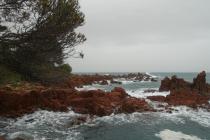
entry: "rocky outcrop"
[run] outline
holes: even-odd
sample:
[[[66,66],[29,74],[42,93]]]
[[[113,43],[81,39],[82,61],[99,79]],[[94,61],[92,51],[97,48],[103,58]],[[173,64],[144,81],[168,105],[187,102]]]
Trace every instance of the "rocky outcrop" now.
[[[153,101],[164,102],[165,102],[166,98],[165,96],[150,96],[146,98],[149,99]]]
[[[210,85],[206,83],[206,74],[204,70],[203,72],[199,73],[197,77],[195,79],[194,77],[193,83],[188,82],[183,79],[178,78],[175,76],[174,75],[171,79],[167,77],[161,81],[161,85],[159,89],[160,92],[165,91],[183,90],[193,91],[203,95],[210,95]]]
[[[168,103],[168,105],[178,106],[182,106],[182,105],[194,108],[201,107],[205,107],[209,105],[209,102],[210,98],[208,96],[204,96],[190,90],[186,90],[182,89],[182,90],[173,91],[168,95],[166,97],[162,96],[151,96],[147,98],[153,101],[164,102]]]
[[[192,88],[192,89],[196,90],[199,94],[208,95],[209,94],[210,96],[209,92],[210,94],[210,88],[209,84],[206,83],[206,74],[204,70],[203,72],[199,73],[197,77],[193,79]]]
[[[183,79],[179,78],[175,77],[177,76],[172,76],[171,79],[167,77],[161,81],[161,85],[159,89],[160,92],[167,91],[177,90],[182,89],[191,89],[191,84]]]
[[[122,78],[126,80],[133,81],[148,81],[157,82],[158,80],[158,78],[153,77],[150,75],[146,73],[131,73],[122,75],[113,76],[113,78]]]
[[[107,80],[111,80],[109,81],[113,80],[113,77],[108,75],[100,75],[96,74],[94,75],[73,75],[62,85],[65,87],[73,88],[76,87],[82,87],[84,85],[92,85],[94,83],[105,85],[108,84]]]
[[[93,75],[73,75],[64,83],[54,85],[54,86],[63,87],[73,88],[76,87],[81,87],[85,85],[99,84],[102,85],[107,85],[110,83],[108,82],[109,80],[111,84],[122,84],[122,82],[120,80],[135,81],[133,82],[142,81],[148,81],[157,82],[158,80],[159,79],[151,76],[151,75],[144,73],[128,73],[130,74],[116,75],[101,75],[97,74]]]
[[[209,97],[201,95],[202,94],[198,94],[198,93],[191,90],[180,90],[178,91],[173,91],[169,94],[171,95],[166,96],[165,101],[166,102],[170,105],[178,106],[183,105],[194,108],[199,107],[203,105],[205,106],[210,104],[209,103],[210,98]]]
[[[185,79],[180,79],[175,76],[174,75],[171,79],[166,77],[163,81],[162,79],[161,85],[159,91],[170,91],[170,94],[165,97],[163,96],[152,96],[147,98],[154,101],[165,102],[169,104],[169,105],[178,106],[183,105],[194,108],[204,106],[209,106],[210,94],[209,86],[206,82],[206,74],[203,70],[193,81],[193,83],[187,82],[183,80]]]
[[[76,96],[71,99],[70,105],[74,111],[83,114],[87,114],[101,116],[105,116],[109,115],[113,113],[125,113],[140,112],[152,110],[150,106],[142,99],[133,98],[128,95],[122,88],[115,88],[115,89],[108,93],[106,93],[100,90],[94,91],[84,91],[80,93]]]
[[[22,91],[0,90],[0,116],[9,117],[16,117],[21,116],[25,114],[34,112],[38,109],[41,109],[55,111],[68,111],[69,106],[73,111],[78,113],[85,114],[95,115],[100,116],[104,116],[109,115],[113,113],[127,113],[147,111],[152,111],[152,108],[142,99],[133,98],[128,95],[122,88],[116,88],[109,92],[105,92],[100,90],[84,91],[79,92],[73,89],[53,89],[49,88],[39,91],[40,90]]]

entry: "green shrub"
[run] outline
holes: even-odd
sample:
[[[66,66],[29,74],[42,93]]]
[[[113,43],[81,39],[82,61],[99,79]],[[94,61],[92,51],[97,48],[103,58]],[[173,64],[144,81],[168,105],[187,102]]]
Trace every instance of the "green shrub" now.
[[[0,84],[5,84],[12,83],[13,84],[21,81],[21,78],[20,74],[17,73],[8,69],[7,67],[0,65]]]
[[[32,69],[32,76],[34,78],[30,80],[34,81],[38,81],[42,83],[48,84],[55,83],[55,84],[58,83],[64,82],[69,77],[71,72],[71,67],[67,64],[63,64],[65,65],[62,65],[58,67],[57,67],[50,65],[34,65]]]
[[[67,74],[70,74],[72,71],[72,67],[68,64],[64,64],[58,67],[58,68],[62,71]]]

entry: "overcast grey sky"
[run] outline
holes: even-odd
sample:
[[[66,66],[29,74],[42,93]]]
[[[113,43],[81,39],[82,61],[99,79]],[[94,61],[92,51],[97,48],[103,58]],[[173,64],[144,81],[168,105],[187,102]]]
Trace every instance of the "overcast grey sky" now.
[[[198,72],[202,70],[210,71],[210,0],[80,0],[81,10],[86,14],[86,24],[79,29],[87,36],[87,41],[78,48],[85,53],[85,59],[69,59],[68,61],[72,66],[74,72]]]

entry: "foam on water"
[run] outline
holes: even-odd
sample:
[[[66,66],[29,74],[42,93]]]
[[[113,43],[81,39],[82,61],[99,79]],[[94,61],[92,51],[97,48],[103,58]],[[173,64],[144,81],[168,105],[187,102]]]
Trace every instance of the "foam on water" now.
[[[74,118],[81,116],[82,115],[72,112],[74,111],[64,112],[56,112],[46,111],[40,110],[42,111],[37,111],[32,114],[26,115],[17,119],[18,120],[10,119],[6,120],[7,124],[8,123],[7,127],[4,128],[4,134],[7,134],[8,138],[12,139],[17,138],[21,138],[31,140],[38,140],[47,138],[51,137],[54,138],[65,137],[69,137],[69,139],[74,140],[78,139],[80,136],[80,132],[77,132],[75,128],[76,126],[72,126],[72,122]]]
[[[76,90],[81,91],[85,91],[94,90],[98,90],[99,89],[103,90],[105,89],[101,86],[97,85],[88,85],[86,86],[81,87],[83,88],[79,88],[75,87]]]
[[[181,132],[177,132],[166,129],[162,131],[159,133],[154,135],[156,136],[160,138],[162,139],[160,140],[203,140],[201,139],[196,136],[190,135],[185,134]]]
[[[147,72],[145,73],[153,78],[158,78],[158,76],[150,74],[151,73]]]
[[[126,91],[129,95],[137,98],[146,98],[150,96],[164,96],[165,97],[171,93],[169,92],[161,92],[157,91],[153,92],[148,92],[144,93],[145,90],[148,90],[146,89],[141,89],[139,90],[134,90],[136,91],[128,90]],[[154,90],[158,90],[156,89],[151,89]]]
[[[172,107],[173,110],[175,110],[171,112],[173,113],[161,113],[161,116],[167,118],[165,119],[169,119],[173,121],[174,120],[181,122],[185,123],[184,122],[183,116],[184,117],[190,119],[192,121],[196,122],[204,127],[210,127],[210,112],[206,111],[208,110],[202,109],[201,108],[197,110],[184,106],[180,106],[178,107]]]

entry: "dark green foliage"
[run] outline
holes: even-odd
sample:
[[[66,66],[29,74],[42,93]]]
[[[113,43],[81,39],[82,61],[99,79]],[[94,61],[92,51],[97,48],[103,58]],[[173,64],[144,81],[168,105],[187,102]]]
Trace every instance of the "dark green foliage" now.
[[[64,59],[68,57],[80,53],[76,53],[75,46],[82,43],[86,40],[84,35],[80,33],[75,32],[76,28],[84,24],[84,15],[80,12],[80,8],[77,0],[33,0],[35,1],[27,0],[2,0],[0,4],[0,64],[7,66],[10,70],[15,71],[21,74],[23,78],[28,80],[48,82],[51,81],[59,81],[65,78],[67,73],[70,73],[71,68],[64,64]]]
[[[65,73],[70,74],[72,71],[72,67],[68,64],[64,64],[60,66],[59,65],[59,69]]]
[[[0,65],[0,84],[13,83],[20,82],[21,80],[21,76],[15,72],[12,71],[5,67]]]

